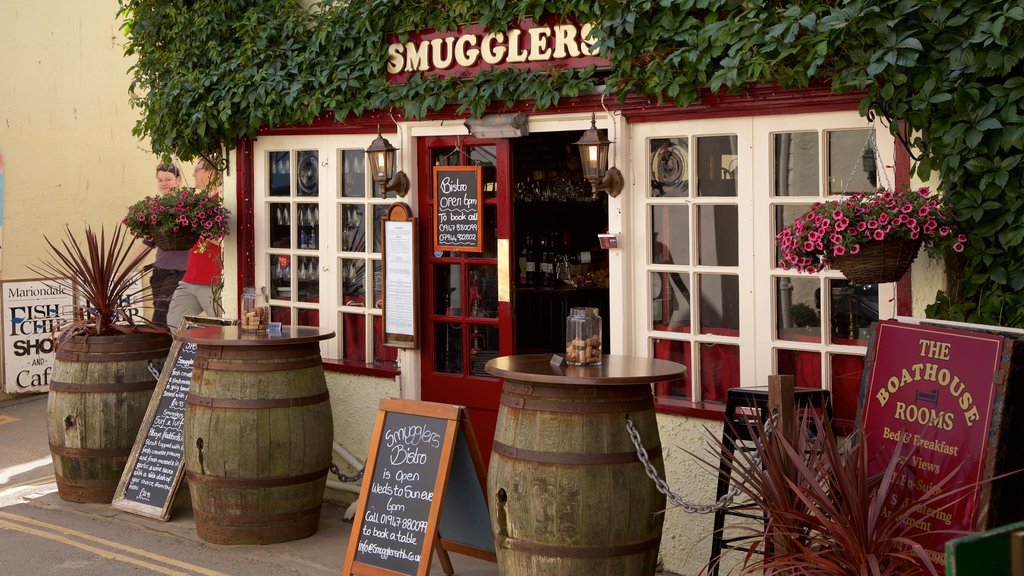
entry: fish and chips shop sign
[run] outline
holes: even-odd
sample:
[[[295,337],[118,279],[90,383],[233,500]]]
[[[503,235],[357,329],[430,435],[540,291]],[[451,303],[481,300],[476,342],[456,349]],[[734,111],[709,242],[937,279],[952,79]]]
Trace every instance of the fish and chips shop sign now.
[[[53,372],[54,360],[54,333],[72,306],[73,298],[70,289],[47,280],[19,280],[2,282],[4,365],[4,389],[8,393],[46,392]]]

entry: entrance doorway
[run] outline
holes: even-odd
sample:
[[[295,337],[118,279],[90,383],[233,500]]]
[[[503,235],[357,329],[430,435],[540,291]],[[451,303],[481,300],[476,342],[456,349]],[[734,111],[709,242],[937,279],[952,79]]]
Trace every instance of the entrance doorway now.
[[[501,392],[501,381],[485,373],[484,364],[494,357],[520,353],[565,353],[565,321],[571,307],[597,307],[605,320],[603,342],[609,346],[607,256],[600,248],[597,235],[607,228],[607,199],[603,194],[593,199],[589,185],[582,179],[577,148],[573,143],[581,137],[580,131],[543,133],[516,139],[483,140],[470,137],[425,137],[418,140],[421,237],[421,388],[423,400],[466,405],[485,461],[489,458]],[[482,166],[483,207],[482,252],[433,251],[433,166]],[[499,290],[499,281],[508,281],[507,290]],[[498,270],[506,261],[508,270]],[[498,298],[507,291],[509,298]]]

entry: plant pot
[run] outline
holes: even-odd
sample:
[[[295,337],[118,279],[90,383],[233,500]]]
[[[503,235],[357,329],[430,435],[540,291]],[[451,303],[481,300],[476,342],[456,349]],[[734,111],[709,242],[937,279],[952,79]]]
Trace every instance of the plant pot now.
[[[156,227],[150,228],[150,235],[157,247],[162,250],[167,251],[179,251],[191,249],[200,238],[200,234],[191,229],[167,233]]]
[[[841,271],[852,284],[874,284],[895,282],[901,279],[917,256],[922,240],[887,239],[879,241],[872,241],[862,244],[859,253],[833,257],[832,267]]]
[[[170,347],[172,338],[166,334],[137,333],[111,336],[75,336],[62,343],[58,349],[47,404],[49,441],[59,495],[62,499],[73,502],[110,503],[113,497],[150,401],[157,379],[149,369],[150,362],[159,374]]]

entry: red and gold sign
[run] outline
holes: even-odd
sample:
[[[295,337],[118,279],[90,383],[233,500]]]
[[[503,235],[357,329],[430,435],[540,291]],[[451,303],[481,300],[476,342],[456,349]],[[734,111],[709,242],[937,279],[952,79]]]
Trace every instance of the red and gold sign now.
[[[868,367],[869,376],[863,402],[863,419],[868,450],[874,457],[868,468],[869,474],[883,473],[899,443],[904,465],[895,481],[910,498],[924,493],[942,479],[953,476],[949,489],[977,484],[984,476],[998,369],[1001,361],[1003,338],[995,335],[885,321],[879,323],[872,350],[874,358]],[[907,522],[911,532],[926,549],[938,553],[957,530],[974,530],[978,511],[979,490],[959,491],[946,501],[927,507]],[[942,554],[932,554],[935,561],[944,561]]]

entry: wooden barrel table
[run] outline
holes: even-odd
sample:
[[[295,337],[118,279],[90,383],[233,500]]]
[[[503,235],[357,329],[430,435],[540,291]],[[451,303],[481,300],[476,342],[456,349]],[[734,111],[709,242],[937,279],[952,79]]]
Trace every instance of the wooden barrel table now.
[[[237,326],[192,328],[178,333],[176,339],[197,344],[193,376],[186,402],[184,429],[185,468],[198,535],[206,541],[219,544],[269,544],[308,537],[317,531],[332,451],[333,421],[318,343],[335,335],[331,331],[307,327],[283,327],[280,334],[241,332]]]
[[[496,358],[487,363],[486,372],[504,378],[487,483],[492,526],[500,573],[504,576],[533,576],[540,574],[591,576],[653,575],[656,569],[666,500],[644,469],[626,429],[627,416],[634,424],[653,465],[663,477],[664,468],[651,388],[651,383],[683,377],[686,369],[682,364],[656,359],[606,355],[599,366],[552,366],[551,354],[531,354]]]

